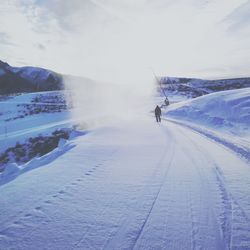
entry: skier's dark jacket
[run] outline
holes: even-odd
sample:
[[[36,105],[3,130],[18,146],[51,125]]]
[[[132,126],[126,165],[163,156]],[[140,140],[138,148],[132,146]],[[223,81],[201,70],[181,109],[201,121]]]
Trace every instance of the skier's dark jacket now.
[[[155,109],[155,115],[157,116],[161,116],[161,108],[157,105]]]

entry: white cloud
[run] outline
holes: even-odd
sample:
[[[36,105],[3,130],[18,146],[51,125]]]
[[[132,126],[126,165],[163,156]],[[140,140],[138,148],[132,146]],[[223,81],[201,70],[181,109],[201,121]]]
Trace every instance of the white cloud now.
[[[245,35],[250,36],[250,0],[248,0],[242,4],[238,7],[233,10],[225,19],[224,22],[228,24],[229,25],[228,29],[229,33],[240,32]]]
[[[250,61],[246,55],[249,55],[250,43],[243,39],[243,34],[238,32],[228,35],[228,25],[221,22],[230,16],[231,25],[249,25],[248,14],[242,22],[242,10],[246,1],[222,0],[203,1],[193,0],[170,0],[166,1],[160,0],[73,0],[69,1],[57,0],[6,0],[0,7],[0,22],[6,25],[1,25],[0,32],[7,33],[12,42],[18,44],[16,48],[7,48],[5,44],[0,44],[0,50],[7,61],[14,63],[24,59],[31,64],[53,69],[60,72],[86,76],[107,81],[142,81],[141,76],[151,74],[149,68],[153,67],[157,74],[201,77],[238,76],[248,74],[247,69],[250,65]],[[42,44],[47,50],[41,50],[37,44]],[[244,38],[248,30],[245,29]]]

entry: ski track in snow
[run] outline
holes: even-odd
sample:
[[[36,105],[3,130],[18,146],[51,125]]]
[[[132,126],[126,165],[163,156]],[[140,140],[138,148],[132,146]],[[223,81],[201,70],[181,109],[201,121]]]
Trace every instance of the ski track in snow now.
[[[237,140],[232,140],[232,136],[229,140],[229,138],[223,138],[223,136],[219,136],[213,131],[204,128],[204,127],[193,125],[195,124],[188,123],[184,121],[173,119],[164,119],[163,117],[164,120],[172,122],[186,127],[215,141],[216,142],[221,144],[230,149],[236,153],[240,156],[245,158],[246,160],[250,161],[250,157],[249,140],[245,139],[245,140],[241,138],[240,141],[236,139]]]
[[[229,187],[227,186],[225,178],[221,169],[218,162],[211,156],[210,152],[206,152],[205,146],[202,150],[202,145],[197,146],[193,138],[182,132],[183,135],[187,137],[190,141],[196,148],[199,153],[199,155],[203,155],[206,162],[210,163],[214,168],[214,172],[216,177],[218,189],[221,197],[222,203],[221,203],[219,220],[221,227],[222,233],[226,243],[228,249],[250,249],[250,222],[249,217],[243,208],[231,192]],[[241,222],[241,227],[236,226],[239,221]],[[241,245],[238,241],[234,239],[239,237]],[[239,170],[234,169],[235,172]],[[189,155],[192,155],[191,151]]]
[[[171,144],[165,145],[163,149],[165,150],[156,166],[155,172],[150,177],[145,185],[146,186],[142,193],[137,200],[135,206],[133,207],[131,212],[122,224],[123,224],[115,234],[108,242],[103,249],[111,249],[114,244],[119,244],[123,242],[124,235],[129,234],[131,230],[136,232],[135,237],[131,241],[131,245],[126,247],[128,249],[134,249],[143,232],[153,210],[165,181],[170,167],[172,163],[174,151],[174,144],[171,140]],[[118,246],[118,249],[123,248],[126,246]],[[138,221],[136,225],[134,220],[136,218]],[[128,245],[128,240],[124,244]],[[156,179],[158,182],[154,183]]]
[[[21,175],[13,181],[0,187],[0,249],[26,249],[61,249],[169,249],[219,249],[250,249],[250,182],[249,177],[250,169],[247,163],[220,145],[186,128],[168,121],[161,124],[156,124],[150,120],[146,119],[142,121],[135,121],[100,129],[81,138],[75,139],[76,147],[46,166]]]

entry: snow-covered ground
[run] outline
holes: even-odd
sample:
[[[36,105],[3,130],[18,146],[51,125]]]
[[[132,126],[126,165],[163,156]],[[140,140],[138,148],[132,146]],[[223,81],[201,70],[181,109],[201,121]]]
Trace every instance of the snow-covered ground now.
[[[47,97],[47,99],[52,100],[49,97],[57,96],[63,94],[59,92],[53,91],[55,92],[43,92],[24,94],[19,95],[11,97],[6,99],[0,100],[0,154],[7,148],[15,145],[17,142],[22,143],[30,137],[36,136],[40,134],[49,134],[59,128],[71,126],[70,121],[70,116],[68,110],[62,110],[59,112],[42,112],[35,114],[29,115],[31,114],[24,115],[25,113],[30,112],[30,110],[26,110],[25,105],[31,105],[32,107],[36,107],[36,105],[45,106],[57,106],[61,107],[62,103],[50,103],[46,102],[40,103],[36,103],[32,102],[36,97],[43,96]]]
[[[241,154],[245,157],[250,160],[250,88],[244,88],[246,89],[232,90],[219,92],[175,104],[168,107],[165,113],[166,113],[167,118],[172,118],[183,124],[220,142]]]
[[[95,129],[90,133],[67,142],[44,157],[29,162],[24,169],[33,171],[24,171],[18,177],[2,183],[0,187],[0,249],[8,250],[73,249],[208,249],[222,250],[227,249],[250,249],[250,170],[249,161],[235,153],[233,149],[213,139],[203,131],[214,133],[220,128],[216,138],[224,139],[225,135],[236,141],[234,145],[240,145],[244,138],[249,143],[248,133],[249,129],[248,117],[249,113],[249,89],[214,94],[169,106],[166,115],[161,124],[157,124],[150,113],[137,115],[125,120],[119,119]],[[220,123],[215,123],[214,117],[222,118]]]
[[[0,187],[0,249],[139,249],[250,249],[250,169],[248,164],[224,147],[184,127],[166,121],[157,125],[151,117],[140,117],[135,121],[118,122],[76,139],[73,143],[75,147],[54,161],[27,173]]]
[[[211,94],[197,98],[173,105],[168,107],[168,115],[175,117],[181,117],[181,118],[201,125],[205,125],[213,128],[219,130],[225,130],[229,131],[233,134],[241,136],[250,136],[250,130],[249,126],[250,122],[250,88],[244,88],[246,89],[224,91]]]

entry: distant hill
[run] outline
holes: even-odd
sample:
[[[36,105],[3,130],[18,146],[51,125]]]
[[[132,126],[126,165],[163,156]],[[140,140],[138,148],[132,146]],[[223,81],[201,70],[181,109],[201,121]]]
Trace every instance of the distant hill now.
[[[0,61],[0,94],[7,94],[25,92],[51,91],[56,90],[60,90],[64,88],[63,80],[63,76],[50,70],[45,69],[36,67],[12,67],[7,63]]]
[[[88,84],[88,88],[95,83],[95,82],[87,78],[63,75],[44,68],[34,67],[29,66],[23,67],[12,67],[7,63],[0,60],[0,94],[8,94],[28,92],[51,91],[64,89],[64,80],[69,82],[72,84],[77,83]],[[206,80],[193,78],[177,77],[161,77],[161,85],[168,95],[183,95],[192,98],[219,91],[250,87],[250,77],[246,78],[225,79],[217,80]]]
[[[176,77],[161,77],[161,87],[165,90],[167,94],[173,95],[177,94],[187,96],[191,98],[196,97],[215,92],[226,90],[238,89],[250,87],[250,77],[244,78],[225,79],[213,80],[208,80],[192,78]]]

